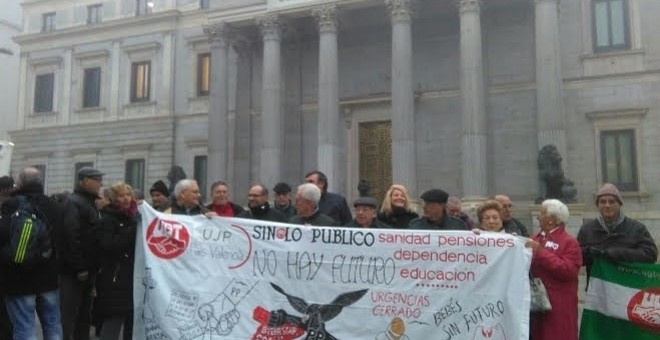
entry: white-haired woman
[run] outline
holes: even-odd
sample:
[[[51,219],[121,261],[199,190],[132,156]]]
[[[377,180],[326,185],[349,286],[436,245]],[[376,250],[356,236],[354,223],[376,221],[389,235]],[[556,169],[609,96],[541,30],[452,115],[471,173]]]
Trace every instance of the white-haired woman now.
[[[562,202],[552,199],[543,201],[538,219],[541,229],[526,245],[533,250],[531,270],[532,276],[540,278],[547,290],[552,310],[546,313],[533,313],[531,321],[531,338],[535,340],[553,339],[572,340],[578,340],[578,301],[577,297],[578,285],[578,273],[582,263],[581,251],[577,240],[564,230],[569,217],[569,210]]]

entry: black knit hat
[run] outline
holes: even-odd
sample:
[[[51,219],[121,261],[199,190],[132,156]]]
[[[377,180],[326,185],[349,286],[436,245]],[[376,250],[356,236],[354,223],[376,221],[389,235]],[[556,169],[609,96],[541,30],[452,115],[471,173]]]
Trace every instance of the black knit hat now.
[[[432,189],[427,191],[421,195],[421,199],[429,203],[441,203],[446,204],[448,200],[448,193],[443,190],[439,189]]]
[[[166,185],[162,180],[159,180],[154,183],[150,189],[150,194],[154,192],[159,192],[163,194],[164,196],[168,197],[170,194],[168,189]]]
[[[287,183],[283,182],[279,182],[274,186],[273,191],[277,193],[284,193],[291,192],[292,189],[291,188]]]

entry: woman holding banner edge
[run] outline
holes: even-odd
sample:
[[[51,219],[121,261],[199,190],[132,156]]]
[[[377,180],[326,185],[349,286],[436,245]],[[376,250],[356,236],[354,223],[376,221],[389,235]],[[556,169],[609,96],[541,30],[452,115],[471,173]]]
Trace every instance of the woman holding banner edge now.
[[[552,310],[545,313],[533,313],[531,319],[531,339],[536,340],[554,339],[571,340],[578,340],[578,275],[582,262],[582,254],[577,240],[564,230],[569,217],[569,209],[561,202],[554,199],[543,201],[538,219],[541,229],[526,245],[534,251],[530,271],[533,276],[541,279],[546,287]]]

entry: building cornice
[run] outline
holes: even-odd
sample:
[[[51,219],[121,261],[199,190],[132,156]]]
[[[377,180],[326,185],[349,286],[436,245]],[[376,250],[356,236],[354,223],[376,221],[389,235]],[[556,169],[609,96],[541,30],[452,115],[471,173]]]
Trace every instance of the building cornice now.
[[[2,19],[0,19],[0,25],[3,25],[13,29],[18,32],[20,32],[22,31],[22,27],[18,24]]]
[[[102,33],[107,34],[113,31],[122,31],[116,38],[122,38],[127,36],[126,31],[130,32],[132,28],[141,28],[131,31],[135,33],[128,35],[140,35],[151,32],[144,27],[151,24],[171,22],[172,25],[171,30],[175,29],[176,20],[182,13],[177,10],[170,10],[147,15],[124,18],[106,21],[99,25],[82,25],[63,29],[55,30],[51,32],[45,32],[22,34],[13,38],[16,43],[22,46],[37,45],[61,39],[73,39],[81,37],[94,37],[98,33]],[[108,39],[100,39],[104,41]]]

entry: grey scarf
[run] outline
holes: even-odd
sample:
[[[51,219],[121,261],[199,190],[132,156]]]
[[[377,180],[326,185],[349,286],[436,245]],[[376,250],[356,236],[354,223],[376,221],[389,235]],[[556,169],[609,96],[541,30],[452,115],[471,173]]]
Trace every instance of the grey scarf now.
[[[598,214],[597,219],[600,225],[609,233],[613,233],[615,228],[623,222],[625,218],[625,216],[622,211],[621,213],[620,211],[619,215],[616,220],[612,223],[608,224],[604,219],[601,214]]]

